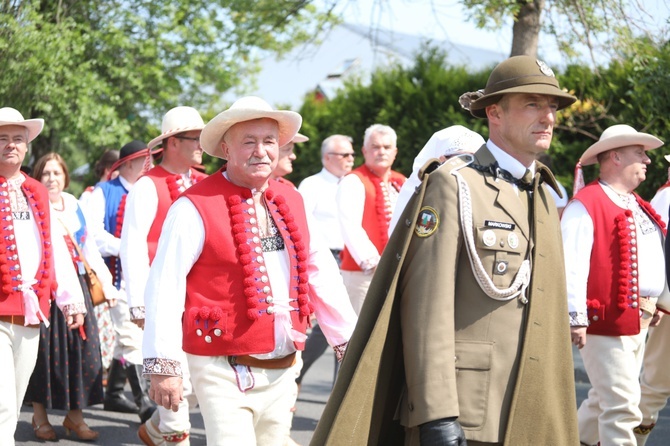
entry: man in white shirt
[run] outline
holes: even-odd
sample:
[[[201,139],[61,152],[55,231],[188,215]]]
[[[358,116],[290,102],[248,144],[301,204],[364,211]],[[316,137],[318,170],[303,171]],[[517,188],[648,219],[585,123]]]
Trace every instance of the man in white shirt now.
[[[86,310],[79,280],[71,266],[71,259],[64,238],[65,234],[55,217],[51,217],[48,191],[40,182],[25,175],[20,169],[28,149],[28,144],[41,133],[44,123],[42,119],[24,119],[19,111],[9,107],[2,107],[0,113],[0,218],[3,223],[0,227],[1,252],[0,267],[0,365],[0,441],[4,444],[14,445],[14,434],[29,381],[37,360],[41,322],[48,326],[52,291],[55,291],[55,302],[64,313],[68,327],[74,330],[83,324]]]
[[[225,168],[185,192],[169,210],[146,289],[145,372],[151,376],[151,397],[167,409],[178,410],[182,396],[183,346],[205,424],[208,445],[247,445],[284,446],[289,439],[292,408],[296,399],[295,378],[301,365],[297,350],[303,349],[311,312],[315,313],[336,354],[341,356],[355,325],[355,314],[344,296],[345,290],[331,254],[318,237],[310,237],[310,225],[300,195],[294,188],[269,179],[277,163],[278,148],[292,139],[301,125],[302,118],[295,112],[274,110],[261,98],[244,96],[209,122],[202,131],[201,144],[208,154],[228,160]]]
[[[135,140],[126,144],[121,148],[118,159],[110,168],[110,172],[118,171],[118,175],[113,179],[99,183],[93,191],[88,201],[88,213],[91,218],[91,232],[95,238],[99,250],[110,270],[116,287],[125,290],[119,253],[121,243],[120,238],[123,225],[127,198],[129,192],[143,173],[149,150],[146,144],[141,141]],[[141,346],[142,334],[141,328],[131,322],[127,299],[121,299],[117,304],[109,309],[116,336],[113,355],[108,374],[108,383],[105,393],[104,410],[131,413],[139,413],[141,422],[145,423],[155,410],[155,406],[148,397],[148,388],[141,372],[142,362]],[[124,386],[127,378],[130,382],[134,397],[135,404],[125,397]],[[125,298],[126,293],[119,293]]]
[[[191,107],[180,106],[172,109],[164,116],[162,124],[162,133],[147,144],[150,150],[162,143],[163,148],[163,157],[160,165],[154,167],[138,180],[128,194],[121,237],[120,254],[123,278],[125,283],[131,320],[143,328],[145,319],[144,294],[151,263],[154,257],[163,222],[170,206],[182,192],[206,176],[191,167],[202,162],[202,149],[198,140],[204,123],[198,112]],[[181,445],[188,445],[190,425],[188,410],[188,402],[184,399],[182,411],[176,412],[165,410],[160,406],[150,419],[140,426],[139,437],[148,445],[158,444],[164,441]],[[190,385],[187,368],[185,366],[184,379],[186,394],[190,396]]]
[[[339,214],[340,228],[344,241],[345,247],[341,255],[341,271],[348,294],[355,311],[358,315],[382,252],[388,240],[388,228],[400,189],[406,179],[404,175],[391,169],[397,153],[397,135],[390,126],[375,124],[366,129],[362,151],[365,161],[364,165],[354,170],[340,182],[336,199]]]
[[[670,366],[670,318],[665,314],[657,327],[650,332],[646,343],[640,379],[641,395],[639,407],[642,417],[641,424],[634,429],[634,431],[638,446],[644,446],[653,428],[659,420],[658,414],[665,406],[670,395],[670,374],[668,370]],[[669,179],[657,192],[651,201],[653,208],[661,217],[667,228],[670,203],[670,168],[668,168]],[[670,274],[670,258],[667,254],[669,248],[667,236],[665,249],[666,255],[666,281]],[[665,313],[670,312],[669,303],[660,301],[656,305]],[[670,155],[664,155],[665,160],[670,162]]]
[[[321,146],[322,163],[323,167],[320,172],[304,179],[297,188],[304,200],[306,212],[315,218],[315,231],[321,234],[339,265],[341,252],[344,245],[339,225],[338,208],[334,205],[336,198],[338,184],[342,178],[352,170],[355,154],[352,144],[352,137],[336,134],[325,138]],[[296,381],[300,387],[304,375],[315,361],[324,353],[328,345],[320,326],[316,323],[309,336],[302,357],[304,365]],[[337,361],[334,368],[337,370]]]
[[[563,213],[561,221],[564,247],[572,344],[578,346],[592,387],[577,411],[581,444],[637,444],[632,430],[643,420],[639,409],[640,393],[639,375],[649,325],[657,319],[656,301],[666,287],[663,246],[664,234],[662,220],[650,205],[633,192],[645,178],[650,160],[646,152],[664,144],[654,136],[638,132],[628,125],[614,125],[605,130],[598,141],[589,147],[579,160],[581,166],[599,163],[600,169],[599,178],[578,191]]]

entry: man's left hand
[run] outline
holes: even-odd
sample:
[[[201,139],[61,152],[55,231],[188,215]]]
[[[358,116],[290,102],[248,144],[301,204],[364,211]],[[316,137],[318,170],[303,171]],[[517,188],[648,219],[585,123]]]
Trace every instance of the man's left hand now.
[[[650,327],[654,327],[658,326],[663,316],[663,313],[657,310],[652,318],[651,322],[650,323]]]
[[[158,375],[152,374],[150,380],[151,382],[149,392],[149,397],[155,402],[166,409],[178,412],[179,404],[183,399],[183,385],[182,378],[178,376],[174,376]]]

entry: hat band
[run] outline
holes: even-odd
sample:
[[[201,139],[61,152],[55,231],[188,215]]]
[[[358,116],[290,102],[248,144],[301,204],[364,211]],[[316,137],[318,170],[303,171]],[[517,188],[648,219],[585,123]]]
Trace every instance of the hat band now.
[[[493,94],[506,89],[533,84],[541,84],[550,85],[558,88],[557,82],[554,77],[532,74],[534,75],[521,76],[510,79],[506,79],[495,83],[490,86],[486,86],[485,95]]]

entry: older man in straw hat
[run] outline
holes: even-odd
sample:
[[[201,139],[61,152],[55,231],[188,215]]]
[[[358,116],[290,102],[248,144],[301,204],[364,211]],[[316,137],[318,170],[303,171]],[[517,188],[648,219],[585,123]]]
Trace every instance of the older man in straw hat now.
[[[578,445],[575,406],[574,381],[562,264],[562,248],[557,211],[542,181],[555,188],[554,176],[534,158],[550,146],[557,111],[576,101],[574,97],[561,91],[552,71],[543,63],[528,56],[516,56],[501,62],[491,73],[486,88],[468,105],[472,115],[489,119],[490,139],[473,154],[456,155],[443,164],[430,163],[420,172],[421,187],[409,201],[382,256],[333,391],[311,443],[317,445],[357,444],[393,445],[408,444],[472,445],[491,444],[520,445]]]
[[[41,323],[49,324],[49,311],[51,296],[57,281],[56,302],[66,316],[68,326],[75,329],[82,325],[86,311],[79,281],[72,268],[64,268],[71,260],[61,230],[52,239],[51,229],[61,226],[52,222],[47,191],[41,183],[23,174],[20,169],[30,143],[42,130],[44,123],[42,119],[24,119],[20,112],[10,107],[0,108],[0,194],[2,205],[0,209],[0,239],[4,240],[0,247],[0,338],[0,435],[2,444],[12,444],[21,405],[37,358]],[[33,428],[41,428],[33,423]]]
[[[185,351],[205,425],[208,445],[284,445],[290,434],[291,410],[296,399],[296,377],[302,365],[297,351],[303,349],[311,313],[315,312],[323,331],[338,355],[342,354],[352,332],[356,319],[330,251],[316,238],[311,237],[302,199],[294,188],[269,179],[277,163],[278,149],[292,139],[301,125],[302,118],[295,112],[274,110],[259,97],[243,97],[209,122],[201,134],[202,146],[208,154],[228,160],[224,168],[185,192],[169,210],[146,290],[147,316],[144,346],[145,372],[151,375],[151,397],[166,408],[178,409],[182,396],[182,375],[181,345]]]
[[[179,106],[168,111],[163,118],[161,134],[149,142],[148,147],[149,151],[160,144],[163,148],[163,156],[160,165],[154,167],[138,180],[128,194],[126,202],[121,233],[120,254],[122,272],[127,294],[131,320],[143,327],[145,318],[144,293],[150,266],[154,258],[162,226],[170,206],[182,192],[206,176],[191,167],[202,162],[202,150],[199,139],[204,123],[199,113],[192,107]],[[147,444],[158,444],[164,440],[171,444],[187,445],[190,426],[187,399],[182,402],[183,409],[177,413],[160,408],[140,428],[139,437]],[[191,396],[187,367],[184,371],[186,395]],[[143,412],[150,415],[150,409]]]
[[[600,169],[599,178],[577,192],[562,214],[562,221],[572,342],[579,348],[592,388],[578,410],[580,441],[584,444],[637,444],[632,431],[642,421],[638,405],[640,398],[639,376],[647,330],[656,312],[655,302],[665,289],[663,242],[665,231],[660,217],[647,202],[633,192],[646,177],[647,165],[651,162],[646,152],[664,144],[654,136],[639,132],[627,125],[614,125],[605,130],[598,141],[586,150],[579,162],[581,166],[599,163]]]

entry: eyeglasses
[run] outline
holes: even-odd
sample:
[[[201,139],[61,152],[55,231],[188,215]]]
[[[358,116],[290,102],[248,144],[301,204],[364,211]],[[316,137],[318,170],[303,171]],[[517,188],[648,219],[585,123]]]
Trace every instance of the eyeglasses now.
[[[199,137],[195,137],[179,136],[175,136],[175,138],[183,140],[198,141],[199,143],[200,139]]]
[[[343,153],[331,152],[327,152],[328,155],[332,155],[340,157],[342,159],[351,157],[352,158],[356,157],[355,156],[355,153]]]

